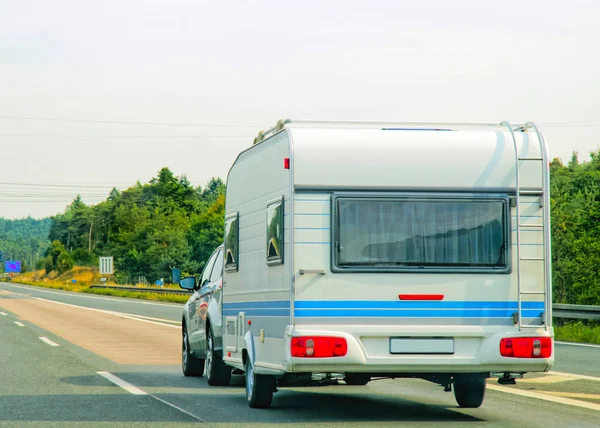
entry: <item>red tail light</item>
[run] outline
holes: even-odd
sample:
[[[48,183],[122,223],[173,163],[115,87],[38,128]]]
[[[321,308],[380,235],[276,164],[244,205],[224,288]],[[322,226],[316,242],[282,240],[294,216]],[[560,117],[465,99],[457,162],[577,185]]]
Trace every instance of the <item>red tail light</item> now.
[[[500,354],[505,357],[520,358],[550,358],[552,354],[552,339],[548,337],[525,337],[521,338],[502,338],[500,344]]]
[[[293,357],[312,358],[340,357],[347,355],[347,343],[346,338],[315,336],[303,336],[301,337],[293,337],[291,343],[291,353]]]

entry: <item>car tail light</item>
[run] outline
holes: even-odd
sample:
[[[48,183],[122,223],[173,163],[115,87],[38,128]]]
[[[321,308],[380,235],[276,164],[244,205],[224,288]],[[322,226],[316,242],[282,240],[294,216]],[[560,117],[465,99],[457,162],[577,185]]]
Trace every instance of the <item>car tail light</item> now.
[[[520,338],[503,338],[500,342],[500,354],[505,357],[520,358],[550,358],[552,354],[552,339],[549,337],[524,337]]]
[[[347,355],[347,343],[346,338],[317,336],[303,336],[301,337],[293,337],[291,343],[291,353],[293,357],[313,358],[341,357]]]

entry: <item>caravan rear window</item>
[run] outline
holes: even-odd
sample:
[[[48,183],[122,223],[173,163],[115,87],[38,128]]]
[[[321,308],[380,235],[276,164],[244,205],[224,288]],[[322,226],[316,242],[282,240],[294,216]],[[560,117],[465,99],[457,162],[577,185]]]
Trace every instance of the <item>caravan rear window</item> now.
[[[337,196],[334,201],[332,261],[334,271],[433,271],[468,272],[509,272],[509,245],[508,198],[496,197],[451,198],[443,197],[345,197]]]

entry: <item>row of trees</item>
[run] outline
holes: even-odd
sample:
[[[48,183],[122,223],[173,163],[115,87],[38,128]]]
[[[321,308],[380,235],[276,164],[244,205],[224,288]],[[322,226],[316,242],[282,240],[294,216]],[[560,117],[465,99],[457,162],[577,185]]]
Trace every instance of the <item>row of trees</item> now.
[[[29,217],[24,219],[12,220],[0,218],[0,271],[4,270],[4,260],[20,260],[22,263],[22,269],[31,269],[43,258],[48,246],[48,234],[52,223],[50,219],[37,220]]]
[[[123,192],[113,189],[106,201],[90,207],[78,197],[68,206],[64,213],[52,217],[49,236],[51,243],[45,263],[46,269],[62,271],[73,265],[96,265],[99,256],[113,256],[121,280],[143,276],[152,281],[161,278],[168,280],[171,274],[171,268],[176,267],[188,272],[198,272],[207,258],[223,238],[224,198],[225,184],[219,179],[213,179],[203,188],[192,186],[185,176],[177,177],[168,168],[164,168],[147,184],[143,185],[139,183]]]
[[[591,154],[591,159],[586,162],[579,162],[576,152],[566,166],[558,159],[554,159],[550,166],[551,184],[552,255],[554,301],[561,303],[600,305],[600,151]]]

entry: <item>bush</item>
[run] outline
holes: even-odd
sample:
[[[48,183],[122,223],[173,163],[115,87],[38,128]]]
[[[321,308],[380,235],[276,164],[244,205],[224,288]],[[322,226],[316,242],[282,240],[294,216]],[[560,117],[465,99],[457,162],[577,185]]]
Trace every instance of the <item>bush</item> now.
[[[70,254],[66,252],[62,252],[58,257],[57,264],[57,271],[61,274],[73,268],[74,264],[74,262]]]
[[[52,270],[53,272],[54,268],[53,261],[51,256],[49,256],[43,259],[42,258],[44,268],[46,273],[49,274]]]
[[[86,250],[81,248],[77,248],[71,252],[71,256],[76,265],[81,266],[91,266],[95,264],[95,256],[91,253]]]

